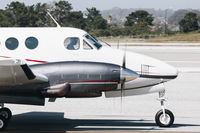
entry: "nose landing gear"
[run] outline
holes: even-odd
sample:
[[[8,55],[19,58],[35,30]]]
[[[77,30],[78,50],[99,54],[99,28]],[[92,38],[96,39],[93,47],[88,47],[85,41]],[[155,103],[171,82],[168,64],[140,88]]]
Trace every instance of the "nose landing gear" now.
[[[1,108],[0,109],[0,131],[5,129],[7,125],[9,120],[10,120],[12,116],[12,111],[11,113],[10,109],[4,107],[4,106],[3,102],[1,105],[0,103]]]
[[[155,117],[156,124],[160,127],[171,127],[169,126],[173,125],[174,121],[174,117],[173,113],[169,110],[165,109],[164,104],[164,103],[166,100],[164,96],[165,96],[165,91],[161,92],[159,92],[159,99],[158,99],[161,103],[161,107],[162,109],[158,111]]]

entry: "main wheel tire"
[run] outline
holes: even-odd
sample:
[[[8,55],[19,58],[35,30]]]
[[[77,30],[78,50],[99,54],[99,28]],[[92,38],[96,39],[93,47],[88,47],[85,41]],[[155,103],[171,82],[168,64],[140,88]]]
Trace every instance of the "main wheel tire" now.
[[[174,121],[174,117],[173,113],[169,110],[165,109],[165,113],[166,117],[165,115],[164,117],[163,110],[159,110],[156,115],[155,118],[156,124],[160,127],[169,127],[173,125]]]
[[[2,116],[0,116],[0,131],[6,130],[4,129],[7,127],[8,121],[9,120],[7,120]]]
[[[12,111],[11,113],[10,109],[6,108],[1,108],[0,111],[0,116],[3,116],[6,120],[10,120],[12,116]]]

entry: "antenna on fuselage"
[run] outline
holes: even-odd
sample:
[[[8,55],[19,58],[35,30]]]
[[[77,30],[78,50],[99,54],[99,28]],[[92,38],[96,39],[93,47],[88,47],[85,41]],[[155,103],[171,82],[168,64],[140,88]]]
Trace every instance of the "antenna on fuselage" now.
[[[59,24],[53,17],[50,13],[48,9],[47,12],[47,13],[51,18],[57,26],[59,29],[61,26]]]

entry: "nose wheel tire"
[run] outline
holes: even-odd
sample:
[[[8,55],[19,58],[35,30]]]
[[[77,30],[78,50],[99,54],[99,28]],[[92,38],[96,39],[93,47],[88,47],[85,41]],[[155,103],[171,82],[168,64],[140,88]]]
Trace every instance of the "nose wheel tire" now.
[[[0,115],[0,131],[4,130],[6,127],[8,123],[8,120],[4,118],[4,117]]]
[[[165,116],[162,109],[159,111],[158,111],[155,117],[156,124],[160,127],[170,127],[174,122],[174,117],[173,113],[169,110],[165,109]]]
[[[12,111],[11,113],[10,109],[6,108],[1,108],[0,111],[0,116],[4,117],[6,120],[10,120],[12,116]]]

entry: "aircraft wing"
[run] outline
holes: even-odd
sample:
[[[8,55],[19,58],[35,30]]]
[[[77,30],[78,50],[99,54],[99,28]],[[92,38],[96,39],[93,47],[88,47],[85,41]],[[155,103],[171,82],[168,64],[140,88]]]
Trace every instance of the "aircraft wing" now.
[[[0,86],[11,86],[27,84],[35,83],[39,83],[48,82],[48,78],[46,76],[38,74],[34,74],[29,67],[25,62],[26,61],[15,59],[6,59],[4,60],[0,60]]]

